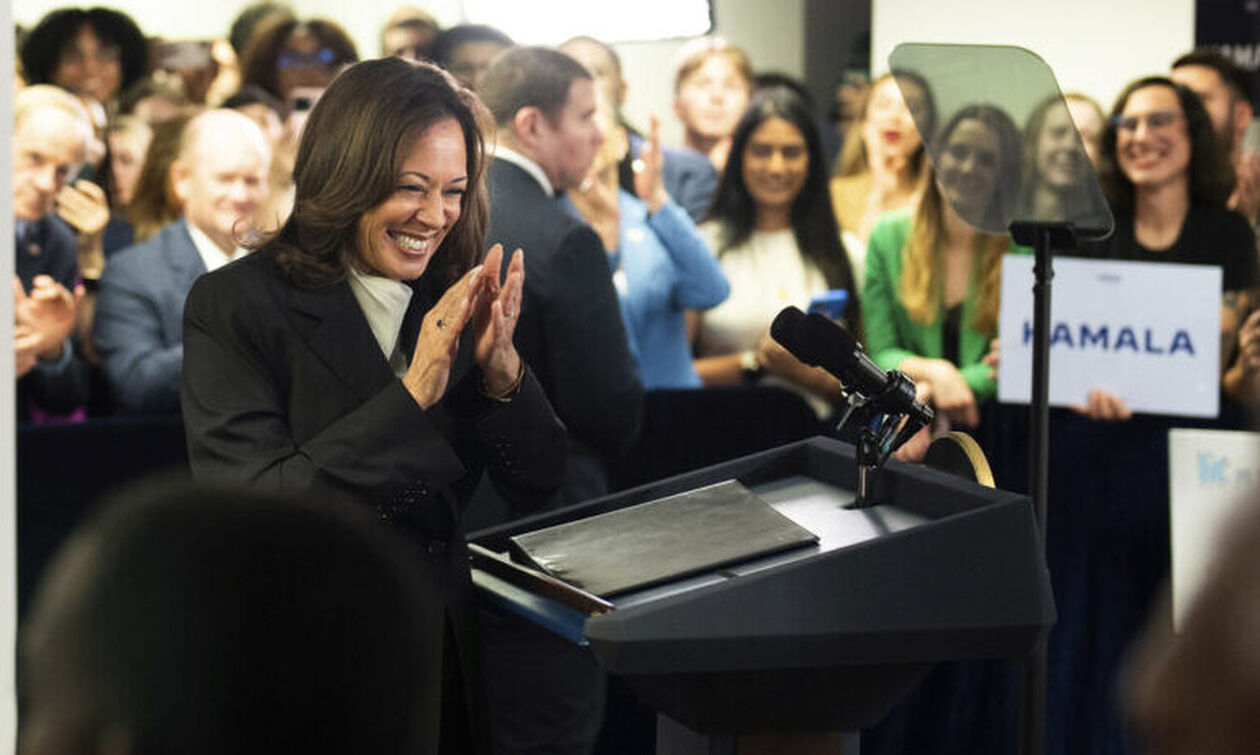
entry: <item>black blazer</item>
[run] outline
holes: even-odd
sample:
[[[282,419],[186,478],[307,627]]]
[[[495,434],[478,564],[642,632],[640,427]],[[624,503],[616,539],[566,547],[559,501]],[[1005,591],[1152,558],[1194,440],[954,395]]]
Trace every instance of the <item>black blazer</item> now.
[[[643,391],[629,348],[607,255],[595,231],[567,214],[523,168],[501,159],[494,159],[488,172],[491,206],[487,244],[502,243],[506,254],[519,247],[525,254],[525,283],[522,307],[515,340],[519,351],[534,370],[557,413],[568,429],[572,443],[570,471],[561,497],[572,503],[608,491],[598,458],[615,456],[628,448],[637,436],[641,420]]]
[[[506,405],[482,397],[477,390],[479,375],[471,356],[472,337],[463,337],[446,396],[427,411],[420,408],[391,371],[346,281],[312,290],[291,285],[276,265],[273,252],[263,250],[197,279],[185,303],[182,401],[193,477],[284,490],[332,489],[353,495],[414,537],[436,569],[436,598],[444,601],[465,677],[479,684],[471,588],[458,512],[485,468],[501,493],[519,504],[537,504],[551,496],[562,481],[566,436],[535,378],[528,371],[521,392]],[[438,298],[420,280],[403,325],[409,355],[423,314]],[[474,719],[484,715],[483,705],[470,704]]]

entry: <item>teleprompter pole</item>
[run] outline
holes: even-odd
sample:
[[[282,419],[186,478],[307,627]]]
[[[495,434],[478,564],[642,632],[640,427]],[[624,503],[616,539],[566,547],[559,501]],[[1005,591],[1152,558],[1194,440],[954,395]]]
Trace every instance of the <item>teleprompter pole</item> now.
[[[1070,249],[1076,246],[1075,228],[1069,223],[1014,222],[1009,226],[1015,242],[1034,248],[1034,286],[1032,386],[1029,443],[1029,493],[1032,499],[1042,557],[1045,558],[1048,488],[1048,425],[1049,421],[1048,374],[1050,351],[1050,327],[1052,270],[1052,252],[1053,248]],[[1044,752],[1047,669],[1047,637],[1043,636],[1025,662],[1021,703],[1020,738],[1022,755],[1040,755]]]

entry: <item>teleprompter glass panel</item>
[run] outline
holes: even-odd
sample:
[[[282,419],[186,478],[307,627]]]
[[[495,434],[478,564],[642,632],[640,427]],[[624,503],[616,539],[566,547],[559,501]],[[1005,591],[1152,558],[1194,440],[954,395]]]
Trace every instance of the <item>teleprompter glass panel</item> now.
[[[1048,65],[1036,54],[1024,48],[1009,46],[907,43],[897,46],[889,57],[890,67],[928,151],[942,196],[964,221],[986,233],[1007,233],[1011,222],[1072,223],[1080,239],[1108,236],[1114,223],[1091,160],[1073,123],[1072,114]]]

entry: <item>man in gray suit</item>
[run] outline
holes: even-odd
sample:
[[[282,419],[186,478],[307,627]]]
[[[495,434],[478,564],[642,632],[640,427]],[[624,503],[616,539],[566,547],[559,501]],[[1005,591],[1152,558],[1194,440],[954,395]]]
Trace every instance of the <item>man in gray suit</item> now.
[[[187,126],[170,173],[170,182],[185,211],[182,218],[165,226],[149,240],[117,253],[110,259],[102,276],[94,323],[94,341],[102,359],[117,410],[123,414],[178,412],[182,345],[182,316],[185,297],[199,275],[228,263],[245,252],[240,245],[254,215],[266,197],[271,151],[262,133],[250,119],[234,111],[216,110],[197,115]]]

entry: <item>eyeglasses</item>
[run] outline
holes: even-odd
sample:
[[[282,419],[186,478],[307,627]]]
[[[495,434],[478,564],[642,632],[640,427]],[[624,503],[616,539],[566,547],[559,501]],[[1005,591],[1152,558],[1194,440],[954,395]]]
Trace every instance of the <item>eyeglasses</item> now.
[[[302,53],[291,51],[285,51],[278,56],[277,64],[280,69],[289,69],[306,65],[316,65],[331,66],[336,58],[335,52],[329,48],[322,48],[312,53]]]
[[[1112,120],[1112,124],[1117,131],[1136,132],[1143,121],[1149,130],[1161,130],[1169,127],[1176,123],[1184,116],[1180,113],[1172,110],[1159,110],[1141,115],[1125,116],[1121,115],[1115,116]]]

